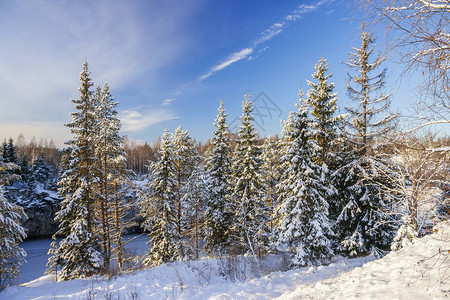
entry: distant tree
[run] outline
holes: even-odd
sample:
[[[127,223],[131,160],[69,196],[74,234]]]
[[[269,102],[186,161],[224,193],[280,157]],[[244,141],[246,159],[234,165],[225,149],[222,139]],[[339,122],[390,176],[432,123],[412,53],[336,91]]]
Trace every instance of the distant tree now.
[[[214,124],[217,129],[213,132],[214,136],[211,142],[212,148],[206,157],[206,166],[209,179],[207,183],[210,196],[206,204],[204,232],[205,238],[205,250],[211,254],[222,254],[229,248],[230,240],[229,236],[232,219],[232,209],[230,199],[231,189],[230,184],[232,171],[231,168],[231,148],[227,122],[226,119],[227,115],[222,101],[220,101],[217,117]]]
[[[44,183],[49,179],[52,173],[52,168],[46,163],[42,157],[38,157],[38,158],[34,163],[32,167],[32,175],[34,179]]]
[[[5,162],[7,162],[8,158],[8,145],[5,139],[2,143],[1,150],[2,160]]]
[[[268,219],[267,208],[264,202],[264,186],[262,180],[262,171],[261,148],[259,144],[258,135],[252,123],[253,119],[252,113],[254,108],[250,99],[250,95],[246,93],[243,105],[243,111],[240,119],[241,125],[238,129],[237,147],[234,153],[232,166],[234,181],[234,189],[232,196],[234,208],[235,220],[232,226],[232,237],[241,249],[254,254],[263,252],[267,249],[269,237],[268,228]]]
[[[27,156],[24,156],[21,161],[19,165],[20,169],[20,172],[22,179],[25,183],[29,183],[32,178],[34,179],[32,169],[29,163]]]
[[[174,261],[182,255],[183,251],[180,247],[182,238],[178,231],[176,222],[177,214],[175,199],[175,168],[173,160],[173,146],[167,129],[165,129],[162,137],[160,149],[158,150],[159,160],[151,164],[152,175],[149,185],[149,192],[143,195],[140,200],[141,215],[145,218],[143,225],[144,229],[148,231],[150,239],[149,243],[151,248],[146,258],[143,263],[146,265],[157,265]]]
[[[9,139],[3,154],[4,160],[5,162],[14,163],[16,164],[18,161],[17,153],[16,152],[16,148],[14,144],[14,142],[12,138],[9,138]]]
[[[9,280],[17,277],[19,273],[19,268],[25,261],[26,252],[18,245],[26,238],[25,230],[21,224],[21,220],[26,218],[26,215],[22,207],[7,201],[3,195],[3,184],[7,183],[8,179],[4,172],[18,167],[11,163],[5,163],[0,156],[0,290],[5,287]]]
[[[278,237],[276,244],[278,248],[290,250],[292,257],[292,266],[305,266],[309,264],[317,264],[329,260],[333,254],[330,238],[332,236],[331,225],[328,216],[328,204],[322,192],[328,188],[321,179],[322,167],[313,162],[320,152],[315,152],[321,147],[318,147],[311,128],[313,122],[308,117],[308,105],[305,105],[302,93],[297,112],[291,114],[283,129],[281,168],[285,170],[277,187],[279,197],[276,212],[276,220]]]
[[[124,139],[125,149],[127,156],[127,168],[133,171],[138,174],[144,174],[149,171],[148,166],[149,161],[156,161],[155,153],[159,147],[159,145],[155,147],[151,147],[146,141],[143,145],[138,144],[133,140],[129,140],[126,136]]]

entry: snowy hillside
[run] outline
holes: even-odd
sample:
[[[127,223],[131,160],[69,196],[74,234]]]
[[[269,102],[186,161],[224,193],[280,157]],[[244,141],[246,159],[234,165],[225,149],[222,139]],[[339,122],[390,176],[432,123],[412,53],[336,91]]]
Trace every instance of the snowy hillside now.
[[[416,240],[411,244],[376,261],[371,258],[348,259],[336,258],[334,263],[327,266],[303,268],[283,272],[279,271],[268,274],[268,270],[273,270],[283,265],[280,257],[272,257],[257,267],[250,257],[230,260],[206,259],[188,262],[178,262],[108,279],[99,277],[55,283],[52,276],[45,276],[19,286],[12,286],[0,293],[0,299],[53,299],[57,298],[86,299],[268,299],[276,298],[285,299],[440,299],[450,295],[450,261],[449,256],[450,242],[450,221],[436,226],[434,234]]]

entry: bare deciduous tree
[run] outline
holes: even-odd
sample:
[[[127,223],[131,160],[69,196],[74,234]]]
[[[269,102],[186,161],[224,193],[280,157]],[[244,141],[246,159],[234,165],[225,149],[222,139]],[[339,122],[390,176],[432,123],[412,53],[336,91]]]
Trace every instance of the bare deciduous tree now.
[[[414,114],[420,121],[410,132],[429,125],[450,123],[450,88],[449,81],[450,59],[450,35],[449,30],[450,0],[358,0],[363,5],[368,16],[372,21],[383,25],[386,30],[389,45],[388,50],[397,57],[399,62],[406,65],[403,73],[420,70],[423,78],[423,85],[420,90],[421,97],[414,109]]]

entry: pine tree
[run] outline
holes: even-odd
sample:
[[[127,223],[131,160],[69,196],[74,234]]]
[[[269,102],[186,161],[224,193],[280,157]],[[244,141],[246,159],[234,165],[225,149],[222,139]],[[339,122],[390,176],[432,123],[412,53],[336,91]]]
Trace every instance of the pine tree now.
[[[102,88],[97,87],[96,94],[96,110],[97,128],[95,140],[95,154],[97,158],[98,174],[99,179],[98,183],[98,199],[100,207],[102,234],[102,244],[105,264],[105,268],[109,268],[111,254],[111,242],[113,241],[116,246],[115,251],[118,261],[119,269],[122,269],[122,236],[123,226],[122,222],[123,216],[123,199],[122,186],[127,184],[126,155],[122,138],[119,133],[121,126],[120,121],[117,117],[117,112],[116,108],[118,104],[114,99],[110,92],[108,84],[106,82]]]
[[[232,237],[238,243],[238,250],[248,251],[254,255],[266,250],[268,245],[268,222],[267,209],[264,202],[264,186],[262,180],[262,172],[261,148],[258,144],[258,135],[252,123],[253,119],[252,113],[254,108],[250,99],[250,95],[246,93],[243,105],[243,112],[240,119],[241,125],[238,130],[237,146],[234,154],[232,167],[234,180],[234,190],[232,195],[235,217],[235,221],[232,227]]]
[[[207,171],[209,178],[207,185],[210,196],[206,204],[205,222],[204,226],[205,244],[204,248],[208,253],[222,255],[229,247],[230,241],[229,236],[231,223],[232,211],[230,200],[231,189],[229,184],[232,172],[231,167],[231,148],[227,122],[226,121],[227,114],[222,101],[220,101],[217,117],[214,124],[216,128],[211,142],[212,148],[206,159]]]
[[[311,128],[313,122],[308,117],[308,106],[304,103],[302,95],[298,106],[298,112],[291,114],[288,120],[284,125],[282,143],[283,147],[281,161],[281,168],[285,170],[277,187],[279,197],[276,212],[276,221],[278,234],[277,247],[281,249],[288,249],[292,254],[292,266],[304,266],[310,264],[316,264],[330,259],[333,254],[330,238],[332,234],[330,222],[328,218],[328,204],[323,195],[327,188],[321,180],[322,168],[313,161],[318,155],[317,151],[318,147]]]
[[[167,129],[165,129],[161,141],[159,152],[158,150],[159,160],[151,165],[152,172],[148,190],[148,194],[143,195],[140,201],[141,213],[145,220],[143,225],[145,230],[149,231],[149,235],[151,248],[144,262],[145,265],[157,265],[174,261],[182,256],[181,241],[181,236],[178,232],[177,224],[176,220],[177,214],[175,199],[175,189],[176,185],[175,178],[175,168],[173,160],[173,146]]]
[[[203,169],[200,165],[195,168],[186,184],[184,185],[182,190],[183,196],[182,200],[183,204],[183,213],[182,217],[187,229],[187,236],[194,242],[192,246],[195,257],[197,260],[199,257],[199,251],[201,250],[199,244],[201,237],[201,225],[203,222],[204,208],[209,196],[209,192],[206,181],[206,176]]]
[[[3,195],[3,184],[8,182],[7,175],[1,173],[16,167],[10,163],[4,163],[2,158],[0,156],[0,290],[5,287],[9,279],[15,278],[18,276],[20,267],[25,261],[26,252],[18,246],[26,237],[25,229],[21,226],[21,219],[25,219],[26,215],[22,207],[7,201]]]
[[[381,255],[387,251],[394,235],[395,227],[393,217],[387,213],[395,196],[382,187],[392,184],[379,174],[386,173],[394,173],[393,167],[377,154],[376,148],[376,139],[381,137],[392,129],[392,122],[397,115],[386,112],[390,105],[389,96],[381,93],[385,80],[385,69],[377,73],[377,69],[385,60],[378,56],[375,60],[371,61],[371,56],[374,50],[373,39],[369,33],[363,31],[361,49],[354,48],[354,52],[349,54],[348,66],[356,71],[354,76],[350,75],[346,85],[349,97],[359,105],[355,108],[346,107],[351,117],[347,125],[346,135],[353,150],[348,164],[340,169],[345,173],[346,193],[342,193],[343,206],[337,219],[336,230],[340,244],[339,251],[344,254],[352,256],[366,255],[370,253]]]
[[[95,126],[95,105],[91,89],[92,84],[87,62],[84,62],[80,77],[81,85],[79,89],[80,95],[79,99],[72,100],[77,111],[72,114],[72,122],[66,125],[73,135],[73,139],[67,142],[68,147],[66,151],[67,156],[64,160],[67,164],[59,182],[59,195],[64,198],[61,204],[61,210],[57,213],[55,218],[59,223],[59,229],[54,238],[58,235],[64,237],[56,248],[50,253],[57,257],[50,258],[49,262],[56,262],[61,269],[59,278],[63,280],[90,276],[99,272],[103,259],[100,246],[94,219],[95,207],[94,198],[95,194],[93,187],[98,180],[95,175],[95,154],[94,150]]]

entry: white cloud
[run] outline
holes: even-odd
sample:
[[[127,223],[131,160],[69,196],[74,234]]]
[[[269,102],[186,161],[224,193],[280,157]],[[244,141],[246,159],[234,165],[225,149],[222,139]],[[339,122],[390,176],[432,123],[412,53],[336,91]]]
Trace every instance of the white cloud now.
[[[188,36],[183,33],[183,24],[195,8],[191,8],[186,4],[173,5],[174,3],[162,5],[153,2],[105,1],[49,1],[31,0],[2,2],[0,12],[0,39],[2,43],[0,50],[0,118],[2,125],[9,123],[25,123],[44,119],[43,126],[49,121],[66,122],[74,108],[69,99],[78,97],[79,76],[83,61],[87,58],[94,83],[102,84],[108,80],[114,95],[114,90],[118,90],[141,78],[144,73],[147,81],[144,88],[151,90],[159,71],[176,58],[180,57],[190,41]],[[146,8],[143,18],[142,6]],[[32,133],[23,132],[26,137]],[[42,131],[40,136],[46,135]]]
[[[134,132],[139,131],[148,127],[167,120],[176,119],[177,117],[174,113],[168,110],[162,109],[153,109],[149,107],[144,109],[126,110],[121,113],[120,118],[123,125],[122,129],[126,132]]]
[[[244,59],[248,57],[249,60],[253,60],[257,58],[261,53],[267,49],[266,47],[259,51],[257,55],[251,56],[252,52],[256,51],[257,46],[261,44],[270,40],[282,32],[290,23],[301,19],[303,15],[310,13],[319,9],[322,5],[333,2],[333,0],[322,0],[312,4],[308,5],[304,4],[299,5],[299,6],[283,18],[281,22],[277,22],[273,24],[268,28],[262,32],[260,37],[253,42],[253,46],[231,54],[225,61],[212,67],[207,73],[199,77],[198,80],[200,82],[208,78],[213,75],[217,72],[229,66],[234,63]]]

